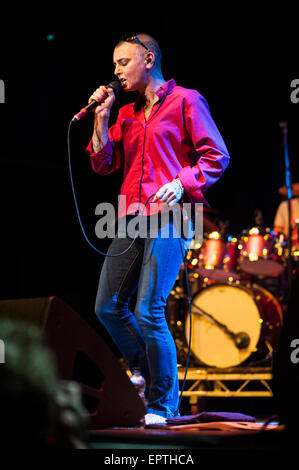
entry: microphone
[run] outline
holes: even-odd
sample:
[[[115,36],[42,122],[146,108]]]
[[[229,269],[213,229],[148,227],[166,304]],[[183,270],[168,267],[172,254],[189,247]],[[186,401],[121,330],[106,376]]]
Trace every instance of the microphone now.
[[[246,332],[240,332],[234,335],[234,341],[236,346],[239,350],[248,348],[248,347],[250,343],[250,338]]]
[[[72,122],[78,121],[79,120],[87,114],[87,113],[95,108],[105,101],[105,100],[108,96],[108,93],[104,93],[106,94],[106,98],[105,98],[100,101],[92,100],[88,105],[83,108],[72,118]],[[114,93],[116,94],[120,91],[122,87],[120,82],[118,81],[112,81],[105,87],[113,89]]]

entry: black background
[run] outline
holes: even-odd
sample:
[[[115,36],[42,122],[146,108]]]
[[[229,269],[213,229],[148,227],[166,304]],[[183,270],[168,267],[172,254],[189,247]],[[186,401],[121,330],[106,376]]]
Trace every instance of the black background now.
[[[77,220],[70,184],[67,159],[67,130],[70,118],[84,106],[95,88],[113,80],[112,51],[117,40],[127,31],[147,32],[157,39],[163,51],[163,73],[166,80],[173,78],[182,86],[198,89],[208,101],[212,114],[230,152],[231,163],[221,180],[205,194],[212,207],[219,210],[221,219],[229,220],[231,233],[236,235],[253,224],[252,215],[257,208],[262,210],[266,225],[271,227],[280,198],[277,189],[285,183],[284,158],[280,121],[287,120],[289,127],[289,146],[293,179],[298,182],[298,126],[299,104],[290,102],[291,81],[299,77],[298,65],[299,37],[298,27],[299,9],[295,2],[264,5],[263,9],[255,2],[213,3],[209,6],[204,2],[164,5],[151,4],[123,5],[82,2],[81,7],[45,4],[41,7],[26,5],[8,8],[3,14],[1,36],[1,63],[0,78],[5,81],[6,103],[0,104],[1,130],[1,187],[2,191],[1,298],[17,298],[56,295],[64,300],[91,322],[95,322],[93,310],[99,274],[103,259],[86,244]],[[91,136],[93,122],[91,115],[72,127],[71,139],[74,179],[82,219],[91,242],[103,251],[107,251],[108,241],[96,239],[94,228],[98,218],[94,213],[96,205],[106,201],[116,204],[121,182],[121,172],[105,177],[93,173],[85,149]],[[132,96],[122,95],[114,109],[130,101]]]

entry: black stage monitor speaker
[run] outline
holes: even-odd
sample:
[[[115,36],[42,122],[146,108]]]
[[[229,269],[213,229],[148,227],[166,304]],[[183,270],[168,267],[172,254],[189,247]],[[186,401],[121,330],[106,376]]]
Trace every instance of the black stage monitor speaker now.
[[[121,367],[118,360],[104,341],[86,322],[82,317],[60,299],[56,297],[8,300],[0,301],[0,313],[9,317],[31,322],[41,327],[44,332],[47,343],[55,354],[58,368],[61,379],[76,381],[81,385],[84,404],[90,414],[90,425],[95,426],[138,426],[145,413],[145,407],[136,390],[126,373]]]

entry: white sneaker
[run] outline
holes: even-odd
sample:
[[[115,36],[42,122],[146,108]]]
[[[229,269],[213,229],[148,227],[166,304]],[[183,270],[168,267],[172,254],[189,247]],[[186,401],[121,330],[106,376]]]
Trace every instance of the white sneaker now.
[[[160,424],[165,424],[166,422],[166,418],[162,416],[155,414],[151,413],[147,413],[144,417],[144,421],[145,425]]]

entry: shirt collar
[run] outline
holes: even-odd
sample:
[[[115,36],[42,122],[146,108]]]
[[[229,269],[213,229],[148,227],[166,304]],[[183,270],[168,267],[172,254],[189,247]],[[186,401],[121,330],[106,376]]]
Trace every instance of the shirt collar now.
[[[166,96],[172,92],[173,88],[177,85],[174,79],[171,79],[167,81],[156,91],[156,95],[159,97],[159,101],[160,101],[166,97]],[[134,104],[134,108],[135,112],[143,105],[143,100],[141,96],[139,95]]]
[[[171,93],[173,89],[176,85],[176,83],[174,79],[170,79],[170,80],[164,83],[156,92],[157,96],[159,96],[160,99],[167,95]]]

